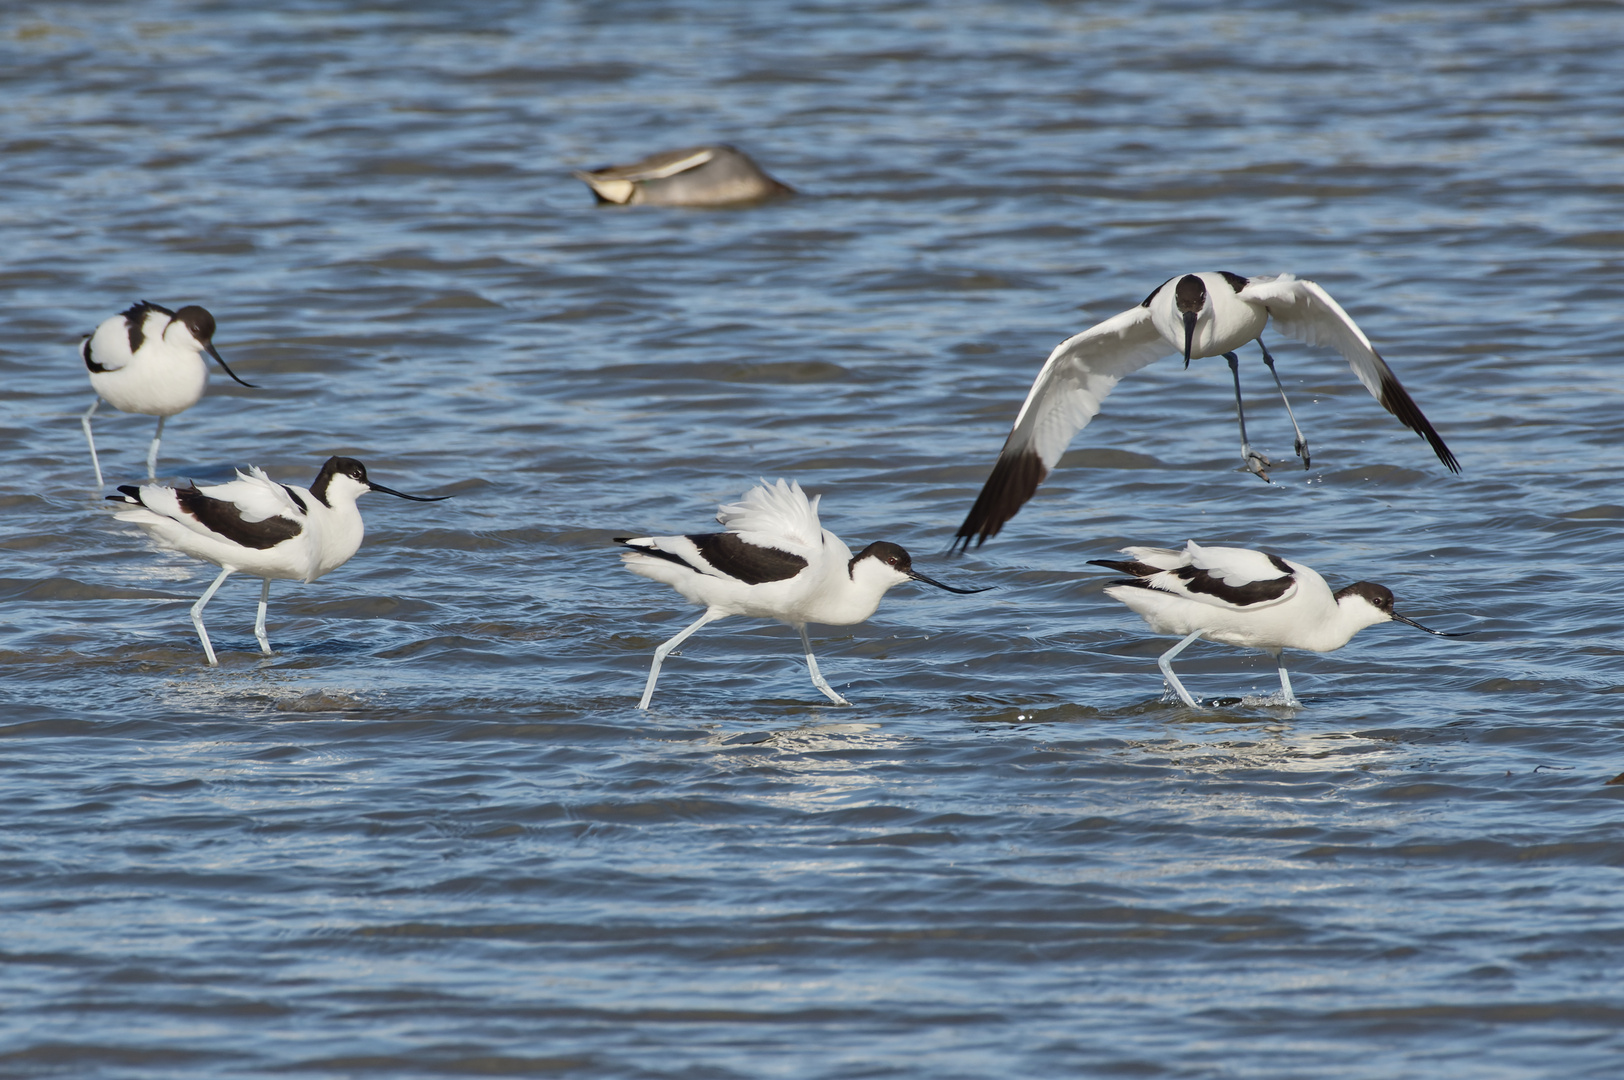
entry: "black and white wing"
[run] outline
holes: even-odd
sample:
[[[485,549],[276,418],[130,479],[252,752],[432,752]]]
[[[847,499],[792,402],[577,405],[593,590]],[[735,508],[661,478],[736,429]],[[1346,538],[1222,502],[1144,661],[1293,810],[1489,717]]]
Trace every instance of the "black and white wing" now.
[[[305,505],[292,490],[272,480],[256,466],[245,473],[238,471],[238,479],[221,485],[174,488],[156,484],[120,486],[121,495],[107,498],[140,506],[144,510],[121,513],[118,518],[150,526],[163,518],[197,535],[216,538],[247,548],[265,550],[301,534],[308,518]]]
[[[1124,377],[1175,351],[1153,327],[1149,307],[1138,305],[1062,342],[1050,355],[1033,384],[990,475],[956,535],[955,545],[966,550],[973,539],[978,547],[997,533],[1035,492],[1077,434],[1099,413],[1102,401]]]
[[[1129,585],[1179,596],[1205,605],[1231,610],[1253,610],[1284,602],[1295,595],[1300,585],[1296,567],[1278,556],[1244,548],[1217,546],[1201,546],[1190,540],[1183,551],[1136,547],[1124,549],[1132,561],[1090,560],[1094,563],[1132,576],[1114,584]]]
[[[1312,345],[1326,345],[1334,348],[1346,359],[1358,379],[1384,408],[1427,441],[1445,466],[1455,473],[1461,471],[1457,460],[1372,344],[1341,306],[1318,284],[1286,274],[1249,278],[1239,295],[1264,303],[1276,328],[1286,337]]]

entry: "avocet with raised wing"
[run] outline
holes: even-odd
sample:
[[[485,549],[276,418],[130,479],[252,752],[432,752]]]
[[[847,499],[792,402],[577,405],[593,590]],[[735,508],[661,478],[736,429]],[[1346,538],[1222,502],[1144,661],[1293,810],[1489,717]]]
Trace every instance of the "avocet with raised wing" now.
[[[716,517],[725,532],[661,537],[615,538],[631,550],[622,554],[628,570],[671,586],[690,602],[706,608],[700,618],[657,648],[638,708],[648,709],[662,663],[670,651],[706,624],[733,614],[775,620],[797,628],[813,684],[835,704],[850,705],[821,675],[809,641],[806,624],[852,625],[870,618],[891,586],[912,580],[964,595],[986,590],[945,585],[912,568],[909,553],[894,543],[876,540],[854,556],[845,543],[821,525],[817,511],[820,495],[809,500],[798,484],[780,479],[772,486],[763,481],[737,503],[721,505]]]

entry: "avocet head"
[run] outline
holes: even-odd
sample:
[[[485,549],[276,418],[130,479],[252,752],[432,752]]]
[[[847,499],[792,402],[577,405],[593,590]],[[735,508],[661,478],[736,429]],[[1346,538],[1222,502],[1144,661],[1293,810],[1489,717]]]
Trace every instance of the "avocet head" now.
[[[1360,613],[1365,619],[1362,626],[1369,626],[1388,621],[1397,621],[1437,636],[1455,637],[1466,636],[1465,633],[1450,633],[1433,630],[1394,611],[1394,595],[1387,587],[1371,582],[1358,582],[1337,591],[1334,595],[1338,603],[1344,610]]]
[[[854,583],[866,580],[880,584],[882,591],[895,584],[910,580],[922,582],[950,592],[968,594],[986,591],[990,587],[976,588],[961,588],[950,586],[935,580],[914,569],[911,564],[911,556],[899,544],[883,541],[877,541],[870,544],[849,561],[849,573]]]
[[[325,462],[309,491],[330,508],[340,502],[352,504],[366,491],[377,491],[413,501],[442,501],[452,496],[426,497],[407,494],[370,481],[364,464],[353,458],[334,456]]]
[[[1175,290],[1175,307],[1182,320],[1184,329],[1184,347],[1183,356],[1186,368],[1190,361],[1194,334],[1200,313],[1207,304],[1208,296],[1205,284],[1199,276],[1188,273],[1178,281]]]
[[[231,378],[243,385],[252,388],[257,388],[236,376],[227,365],[212,343],[212,337],[217,327],[213,315],[201,306],[191,305],[178,310],[164,332],[164,340],[170,344],[200,352],[205,351],[214,359]]]

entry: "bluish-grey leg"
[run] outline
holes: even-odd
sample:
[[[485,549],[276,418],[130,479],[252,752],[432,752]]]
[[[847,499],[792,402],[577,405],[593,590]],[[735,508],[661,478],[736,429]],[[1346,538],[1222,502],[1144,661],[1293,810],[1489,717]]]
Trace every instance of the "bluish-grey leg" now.
[[[643,695],[638,705],[638,709],[648,709],[663,660],[674,648],[707,623],[723,618],[727,614],[713,609],[708,609],[700,618],[657,648],[655,652]]]
[[[262,593],[259,601],[255,629],[255,635],[261,647],[263,653],[268,656],[273,655],[266,633],[266,622],[270,579],[266,578],[262,580]]]
[[[1295,432],[1295,452],[1302,459],[1305,470],[1311,465],[1308,445],[1298,425],[1275,367],[1275,361],[1259,336],[1257,341],[1262,351],[1264,362],[1273,375]]]
[[[1246,469],[1271,483],[1267,470],[1271,463],[1267,457],[1252,450],[1247,437],[1244,419],[1244,413],[1238,369],[1239,365],[1238,358],[1233,351],[1223,354],[1229,365],[1234,379],[1238,421],[1241,440],[1241,449]]]
[[[1159,658],[1158,663],[1167,683],[1187,706],[1194,709],[1202,708],[1197,701],[1185,688],[1172,670],[1171,661],[1189,645],[1201,637],[1202,631],[1196,631],[1191,633]]]
[[[832,701],[839,705],[850,705],[849,701],[845,699],[831,687],[821,674],[811,648],[809,637],[805,625],[802,624],[798,627],[813,684]]]
[[[191,619],[198,634],[210,666],[217,666],[217,659],[202,619],[203,609],[224,582],[234,571],[228,568],[223,570],[191,609]]]
[[[1296,708],[1301,707],[1293,692],[1283,657],[1283,652],[1276,656],[1284,703],[1288,707]]]
[[[167,417],[159,416],[156,431],[149,448],[147,460],[149,479],[156,480],[155,470],[164,424]]]
[[[98,395],[91,407],[82,415],[81,422],[89,447],[96,476],[98,490],[104,486],[103,474],[100,469],[98,455],[94,444],[91,425],[91,419],[98,409],[102,399]]]

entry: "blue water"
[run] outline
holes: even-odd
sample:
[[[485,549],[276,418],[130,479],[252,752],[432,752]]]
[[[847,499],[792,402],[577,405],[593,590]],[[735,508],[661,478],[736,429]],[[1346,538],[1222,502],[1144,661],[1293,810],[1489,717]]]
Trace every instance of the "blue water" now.
[[[178,1078],[234,1076],[1612,1078],[1624,1068],[1623,794],[1617,565],[1624,517],[1619,327],[1624,20],[1610,3],[905,5],[153,3],[20,3],[0,11],[0,289],[4,290],[0,612],[0,1076]],[[101,502],[76,418],[92,401],[75,342],[137,298],[210,308],[221,353],[258,392],[214,376],[208,398],[166,427],[161,473],[215,483],[250,463],[305,485],[329,453],[358,456],[384,485],[457,498],[429,506],[370,496],[360,554],[320,583],[272,586],[267,660],[251,638],[256,583],[233,578],[208,607],[220,668],[206,668],[186,614],[214,570],[151,547]],[[1310,276],[1355,316],[1462,461],[1458,478],[1370,398],[1333,353],[1270,339],[1315,458],[1268,486],[1239,470],[1228,369],[1163,360],[1127,380],[1004,534],[963,558],[945,554],[1042,359],[1058,340],[1136,303],[1171,274],[1208,269]],[[705,628],[666,663],[652,712],[634,709],[652,650],[695,616],[673,592],[621,571],[609,538],[699,530],[760,476],[823,493],[823,522],[850,542],[898,541],[932,577],[997,590],[971,597],[901,586],[865,625],[812,630],[823,671],[854,707],[830,707],[809,683],[792,629],[736,619]],[[1290,657],[1300,712],[1267,704],[1278,683],[1268,657],[1198,644],[1178,664],[1193,692],[1227,704],[1199,713],[1163,702],[1155,658],[1171,644],[1101,592],[1115,548],[1196,539],[1272,549],[1345,582],[1385,582],[1405,613],[1468,639],[1377,626],[1338,653]],[[739,211],[599,210],[569,172],[713,139],[741,144],[804,197]],[[96,433],[109,484],[140,480],[152,421],[101,412]],[[1291,427],[1253,353],[1243,366],[1254,445],[1289,459]]]

